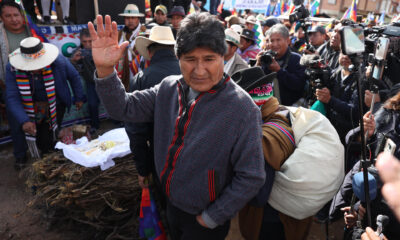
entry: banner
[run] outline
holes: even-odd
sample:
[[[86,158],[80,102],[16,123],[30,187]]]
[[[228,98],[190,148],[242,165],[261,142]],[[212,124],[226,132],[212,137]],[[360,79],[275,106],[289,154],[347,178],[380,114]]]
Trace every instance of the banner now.
[[[261,9],[265,10],[267,7],[269,3],[269,0],[236,0],[235,8],[238,9]]]

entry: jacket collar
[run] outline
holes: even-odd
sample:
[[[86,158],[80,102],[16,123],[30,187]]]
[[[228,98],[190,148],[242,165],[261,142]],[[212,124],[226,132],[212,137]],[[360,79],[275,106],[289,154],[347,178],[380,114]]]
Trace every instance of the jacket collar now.
[[[152,57],[150,61],[150,65],[158,62],[162,62],[166,60],[170,61],[172,60],[171,58],[178,61],[174,52],[172,51],[174,50],[166,49],[161,49],[157,51],[156,51]]]

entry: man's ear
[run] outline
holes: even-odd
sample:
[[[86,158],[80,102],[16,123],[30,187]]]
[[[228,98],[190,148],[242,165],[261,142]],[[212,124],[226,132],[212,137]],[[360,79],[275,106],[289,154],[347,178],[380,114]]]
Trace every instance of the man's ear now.
[[[287,45],[289,46],[291,42],[290,39],[290,37],[288,37],[286,41],[287,41]]]

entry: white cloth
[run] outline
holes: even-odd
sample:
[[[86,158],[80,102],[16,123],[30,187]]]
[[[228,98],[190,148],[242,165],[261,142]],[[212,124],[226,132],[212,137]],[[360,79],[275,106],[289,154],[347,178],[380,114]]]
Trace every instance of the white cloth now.
[[[282,166],[280,171],[276,172],[275,178],[270,197],[268,202],[272,207],[281,212],[292,217],[300,220],[313,215],[319,211],[338,191],[344,178],[344,148],[340,141],[338,134],[327,118],[318,112],[300,107],[287,107],[290,112],[290,116],[296,144],[296,148],[292,155],[288,158]]]
[[[228,73],[234,61],[235,55],[234,55],[230,58],[232,59],[230,59],[225,63],[224,68],[224,72],[227,73]]]
[[[105,170],[115,165],[115,163],[112,159],[117,157],[121,157],[125,156],[131,152],[130,150],[129,139],[126,132],[124,128],[117,128],[109,131],[102,135],[97,139],[93,140],[89,142],[87,138],[83,137],[77,140],[75,144],[67,145],[61,142],[58,142],[55,147],[57,149],[62,149],[64,156],[73,162],[77,164],[81,165],[85,167],[95,167],[100,166],[101,170]],[[115,145],[105,150],[100,149],[99,146],[106,143],[112,143]]]

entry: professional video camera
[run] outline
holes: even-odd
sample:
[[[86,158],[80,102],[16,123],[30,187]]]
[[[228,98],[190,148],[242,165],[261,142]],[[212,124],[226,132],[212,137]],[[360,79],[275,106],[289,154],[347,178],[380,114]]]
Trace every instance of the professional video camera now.
[[[277,54],[275,51],[269,50],[264,52],[263,52],[260,57],[260,61],[263,66],[268,67],[270,66],[268,65],[270,65]]]
[[[300,65],[306,67],[305,74],[310,83],[308,93],[306,97],[310,106],[314,102],[315,98],[315,94],[316,89],[321,89],[325,87],[332,89],[332,81],[330,81],[330,69],[318,55],[303,55],[300,60]]]
[[[295,22],[303,20],[309,17],[310,14],[307,8],[303,5],[303,1],[301,0],[294,0],[295,9],[294,9],[293,13],[289,15],[289,20],[291,24]]]

